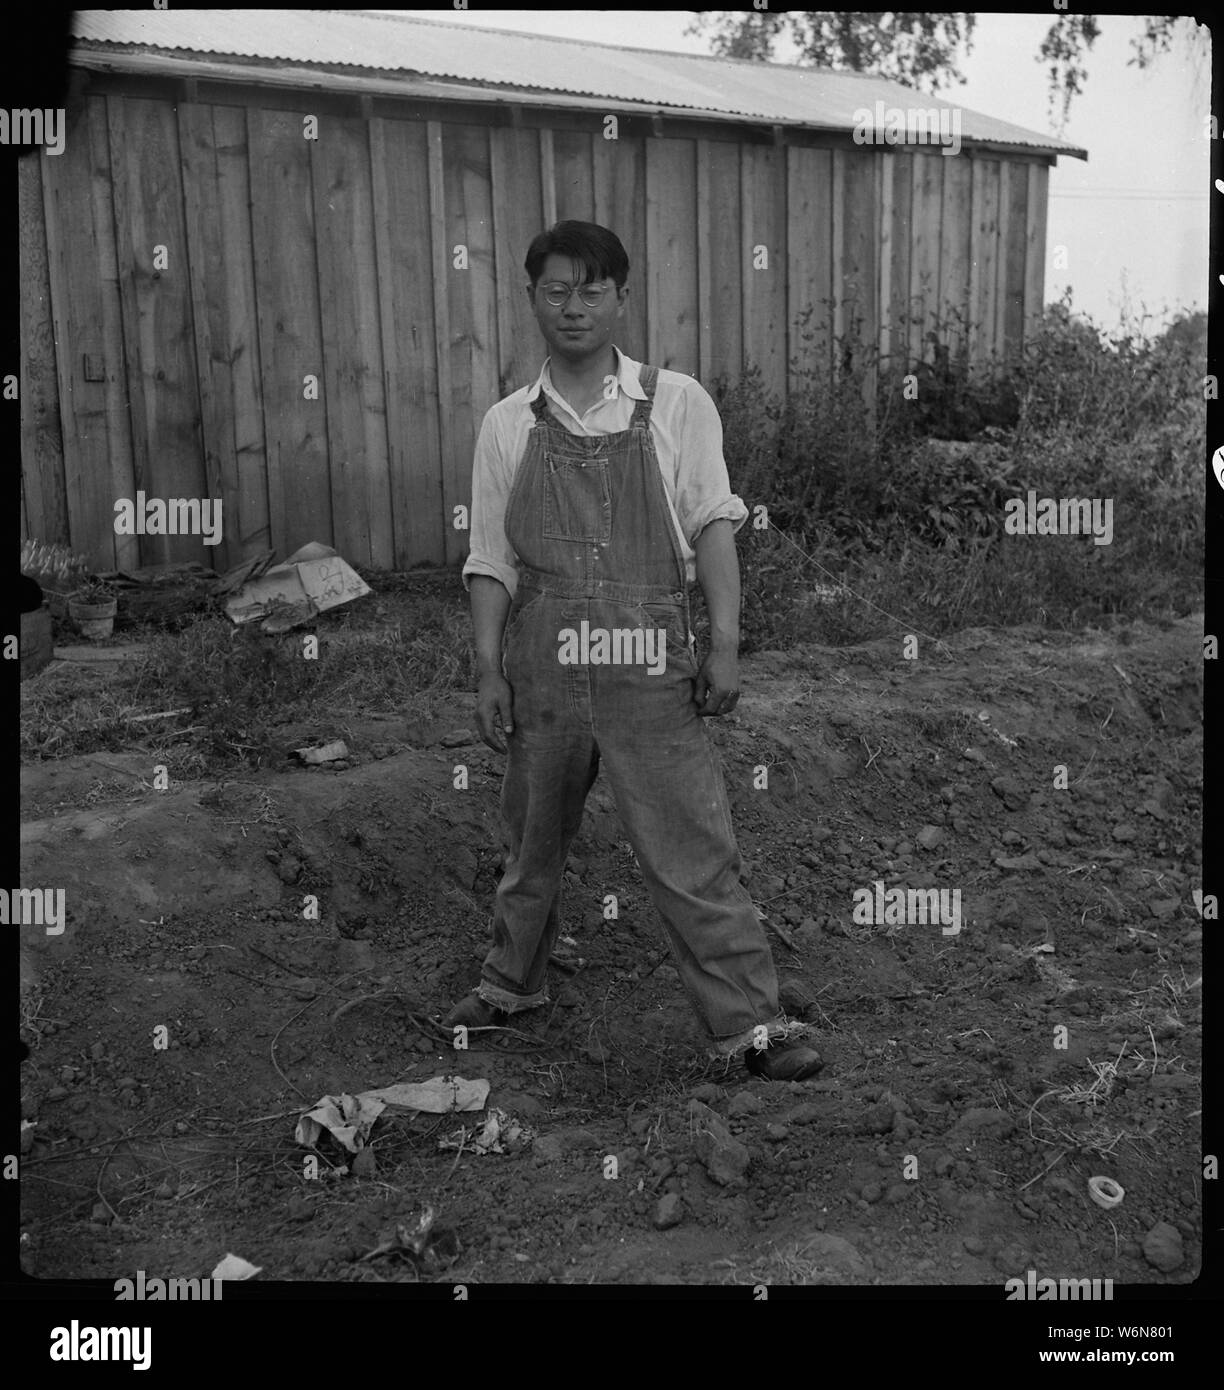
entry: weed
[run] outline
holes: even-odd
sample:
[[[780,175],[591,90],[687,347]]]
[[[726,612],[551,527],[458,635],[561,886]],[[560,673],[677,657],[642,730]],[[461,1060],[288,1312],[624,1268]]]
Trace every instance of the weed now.
[[[926,360],[886,359],[862,342],[853,318],[821,371],[792,363],[792,388],[784,405],[752,369],[735,385],[719,380],[712,389],[724,421],[724,450],[733,487],[749,505],[751,520],[740,532],[745,652],[811,641],[844,646],[904,630],[943,634],[971,625],[1006,626],[1032,621],[1054,628],[1074,628],[1116,617],[1159,617],[1191,611],[1201,600],[1204,315],[1184,316],[1154,339],[1132,317],[1111,337],[1072,310],[1067,297],[1050,307],[1012,359],[969,368],[963,351],[968,327],[954,314],[925,328]],[[1039,496],[1112,498],[1115,526],[1111,544],[1098,546],[1086,536],[1013,537],[1002,529],[1006,503],[1033,490]]]

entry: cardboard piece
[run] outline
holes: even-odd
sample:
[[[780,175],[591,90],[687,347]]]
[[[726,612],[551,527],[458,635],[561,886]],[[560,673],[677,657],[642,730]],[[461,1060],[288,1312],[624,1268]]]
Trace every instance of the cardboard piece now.
[[[319,613],[369,594],[371,590],[354,570],[330,547],[314,542],[304,546],[282,563],[249,580],[226,601],[226,612],[234,622],[240,624],[262,619],[261,630],[272,633],[284,631],[311,620]]]

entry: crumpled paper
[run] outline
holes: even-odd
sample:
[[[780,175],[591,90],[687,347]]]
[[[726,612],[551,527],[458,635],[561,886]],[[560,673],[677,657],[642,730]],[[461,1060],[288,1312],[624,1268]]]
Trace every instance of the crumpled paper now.
[[[253,1277],[261,1272],[261,1267],[257,1267],[244,1259],[231,1253],[227,1253],[223,1260],[219,1262],[213,1270],[210,1277],[214,1279],[237,1281],[245,1280]]]
[[[498,1108],[491,1108],[479,1133],[474,1128],[462,1127],[450,1137],[439,1140],[439,1148],[462,1149],[480,1156],[490,1153],[515,1152],[531,1140],[534,1131],[522,1124],[517,1118]]]
[[[380,1100],[391,1107],[441,1114],[457,1111],[476,1111],[484,1109],[491,1083],[484,1079],[467,1080],[461,1077],[436,1077],[420,1083],[402,1083],[377,1090],[365,1092],[361,1096]]]
[[[459,1077],[436,1077],[420,1083],[404,1083],[351,1095],[325,1095],[311,1110],[299,1118],[295,1132],[295,1141],[307,1147],[315,1147],[322,1134],[328,1131],[348,1152],[357,1153],[363,1148],[374,1123],[385,1108],[444,1114],[457,1111],[478,1111],[484,1108],[491,1083],[484,1079],[470,1080]]]

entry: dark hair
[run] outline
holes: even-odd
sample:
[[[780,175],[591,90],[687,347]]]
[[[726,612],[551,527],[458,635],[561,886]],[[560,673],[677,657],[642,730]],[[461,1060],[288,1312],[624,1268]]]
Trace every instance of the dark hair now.
[[[584,283],[612,277],[618,289],[624,286],[630,264],[623,245],[615,233],[597,224],[565,219],[537,235],[530,244],[524,263],[533,288],[537,283],[547,257],[552,253],[568,257],[583,264],[585,273]]]

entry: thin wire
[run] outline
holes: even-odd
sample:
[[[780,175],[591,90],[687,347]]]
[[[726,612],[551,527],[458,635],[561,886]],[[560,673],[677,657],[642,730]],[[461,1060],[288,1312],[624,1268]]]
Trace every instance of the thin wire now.
[[[897,617],[855,591],[838,576],[829,571],[799,546],[771,520],[769,524],[771,530],[775,531],[812,564],[836,583],[838,587],[899,625],[907,628],[929,640],[951,656],[951,650],[944,641],[926,632],[905,620]]]

